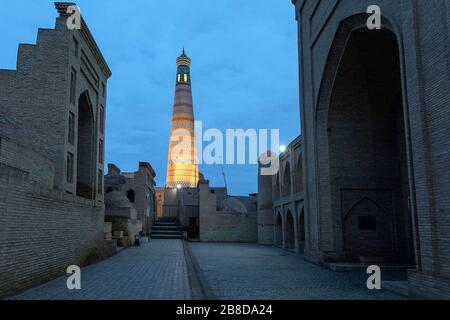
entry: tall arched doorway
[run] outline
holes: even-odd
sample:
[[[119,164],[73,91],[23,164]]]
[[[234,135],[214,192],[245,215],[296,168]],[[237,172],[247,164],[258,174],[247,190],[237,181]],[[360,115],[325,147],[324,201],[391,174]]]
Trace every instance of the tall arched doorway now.
[[[323,215],[328,217],[338,227],[334,229],[336,243],[341,243],[343,252],[347,260],[357,260],[374,258],[389,261],[410,261],[413,255],[410,217],[408,210],[409,187],[405,136],[405,132],[399,47],[395,34],[387,28],[380,30],[369,30],[364,27],[350,31],[349,25],[339,30],[327,67],[328,71],[324,76],[335,79],[327,93],[322,91],[319,102],[317,118],[318,138],[318,146],[321,166],[319,170],[321,185],[321,191]],[[358,205],[362,198],[369,198],[370,202]],[[330,79],[324,79],[325,91],[330,84]],[[339,56],[339,49],[345,46]]]
[[[275,177],[275,183],[273,189],[273,199],[275,200],[279,200],[280,198],[280,176],[279,171],[278,171]]]
[[[299,215],[298,222],[298,237],[299,251],[300,253],[304,253],[305,243],[305,224],[304,209],[303,207]]]
[[[285,236],[286,234],[285,243],[286,248],[290,249],[294,249],[295,247],[295,233],[294,218],[289,209],[286,215],[286,229]]]
[[[291,173],[290,164],[291,163],[287,162],[284,170],[283,179],[282,192],[282,196],[287,196],[291,194]]]
[[[280,213],[277,213],[276,223],[275,228],[275,246],[281,247],[283,243],[282,243],[283,238],[282,223],[282,218]]]
[[[77,160],[77,196],[92,199],[94,198],[95,181],[94,176],[95,157],[94,156],[94,119],[91,101],[87,92],[87,91],[80,96],[78,104],[78,125]]]
[[[135,191],[131,189],[127,191],[127,197],[131,203],[134,203],[135,201]]]
[[[299,155],[296,166],[295,171],[295,192],[298,193],[303,192],[303,180],[302,163],[302,155]]]

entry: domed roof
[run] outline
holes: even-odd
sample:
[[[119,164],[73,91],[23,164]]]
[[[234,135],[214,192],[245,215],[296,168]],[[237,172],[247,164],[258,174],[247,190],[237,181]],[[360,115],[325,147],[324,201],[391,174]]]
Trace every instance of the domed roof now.
[[[222,210],[225,211],[240,213],[247,213],[248,211],[246,207],[239,199],[231,197],[227,197],[229,198],[225,198],[222,202]]]
[[[123,194],[119,191],[114,190],[106,194],[105,199],[105,204],[108,206],[125,208],[129,208],[133,206],[132,205],[128,198]]]

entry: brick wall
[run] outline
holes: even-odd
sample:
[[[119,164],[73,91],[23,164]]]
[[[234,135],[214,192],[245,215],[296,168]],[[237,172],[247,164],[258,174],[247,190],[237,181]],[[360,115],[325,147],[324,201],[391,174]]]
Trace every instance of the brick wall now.
[[[358,143],[354,145],[356,151],[351,149],[352,143],[338,134],[341,127],[328,123],[330,100],[333,91],[345,80],[349,86],[355,77],[347,73],[339,80],[335,68],[342,65],[341,50],[345,48],[350,32],[357,28],[365,28],[367,17],[365,13],[369,5],[379,5],[382,11],[383,29],[390,29],[395,35],[400,48],[400,57],[405,134],[407,154],[403,149],[400,155],[402,164],[407,163],[409,176],[410,206],[413,215],[412,232],[416,265],[419,271],[410,277],[411,290],[426,297],[426,290],[432,291],[435,296],[448,297],[448,287],[450,271],[449,211],[450,207],[450,171],[448,167],[448,151],[450,147],[448,124],[450,120],[448,80],[450,73],[448,66],[450,60],[449,47],[450,3],[444,0],[427,1],[413,0],[365,0],[329,1],[295,0],[297,22],[300,64],[301,127],[304,145],[305,205],[306,237],[307,246],[305,255],[309,260],[320,262],[338,257],[343,249],[341,226],[339,179],[353,180],[358,190],[358,181],[352,176],[345,176],[351,165],[356,164],[357,175],[363,177],[371,172],[363,170],[367,161],[352,162],[348,157],[340,158],[343,152],[358,156],[355,160],[368,158],[367,146]],[[404,183],[393,187],[398,190],[394,200],[397,204],[405,200],[407,196]],[[370,102],[380,100],[389,90],[371,91]],[[384,72],[386,77],[376,83],[376,88],[383,89],[388,82],[390,72]],[[346,89],[350,96],[357,97],[361,91],[357,83],[352,89]],[[337,99],[336,103],[344,107],[357,106],[350,100]],[[381,158],[374,158],[375,164],[382,167],[386,165]],[[358,136],[360,126],[352,126],[352,135]],[[374,136],[368,136],[362,140],[383,142]],[[386,179],[378,174],[379,185],[386,184]],[[346,116],[341,112],[337,112],[332,117]],[[330,166],[338,173],[330,175]],[[336,139],[328,141],[329,135],[335,135]],[[376,58],[375,68],[382,65]],[[404,175],[404,169],[394,175]],[[333,146],[329,155],[327,145]],[[385,149],[377,157],[386,155]],[[328,161],[334,156],[334,164]],[[352,195],[347,193],[346,198],[350,199]],[[355,111],[364,110],[358,106]],[[378,53],[386,51],[382,47]],[[339,168],[339,164],[349,168]],[[389,175],[389,168],[384,169]]]
[[[200,241],[211,242],[237,242],[256,243],[258,238],[257,229],[257,216],[256,207],[254,212],[241,212],[217,211],[217,196],[210,192],[209,183],[208,181],[199,182],[199,199],[200,233]]]
[[[201,216],[200,221],[200,241],[207,242],[232,242],[257,243],[257,216],[256,212],[243,213],[225,212],[216,211],[214,212],[209,212]]]
[[[0,132],[0,162],[29,172],[29,176],[31,180],[39,182],[49,188],[53,188],[54,174],[55,170],[51,161],[32,150],[28,147],[23,145],[4,136]]]
[[[64,274],[67,266],[74,264],[82,266],[94,260],[102,257],[104,208],[99,204],[61,192],[56,191],[36,182],[32,182],[28,172],[2,163],[0,164],[0,297],[12,294],[42,283]]]

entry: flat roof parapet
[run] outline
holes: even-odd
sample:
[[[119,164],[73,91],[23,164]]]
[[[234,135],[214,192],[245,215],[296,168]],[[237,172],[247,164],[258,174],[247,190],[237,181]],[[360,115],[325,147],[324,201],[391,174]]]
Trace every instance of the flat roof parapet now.
[[[81,17],[81,29],[79,30],[81,34],[87,43],[93,54],[97,60],[103,72],[107,79],[111,77],[112,73],[98,46],[87,25],[82,15]],[[68,2],[55,2],[54,4],[57,11],[60,17],[65,17],[69,15],[67,12],[67,8],[71,6],[76,6],[76,3]]]

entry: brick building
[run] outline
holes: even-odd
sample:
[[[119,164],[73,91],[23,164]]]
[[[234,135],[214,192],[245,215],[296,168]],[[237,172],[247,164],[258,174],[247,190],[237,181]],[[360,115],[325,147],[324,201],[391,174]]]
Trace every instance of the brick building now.
[[[261,170],[264,166],[260,166],[258,178],[258,243],[263,244],[272,244],[285,248],[294,249],[298,252],[304,253],[305,243],[305,233],[304,194],[302,164],[302,141],[300,136],[293,140],[279,158],[279,170],[277,174],[272,176],[265,175],[261,175]]]
[[[257,200],[255,195],[247,196],[228,196],[226,188],[217,188],[209,187],[209,180],[200,180],[198,186],[199,212],[199,239],[203,242],[232,242],[257,243]]]
[[[122,172],[115,164],[108,164],[108,173],[105,177],[105,202],[106,206],[105,215],[105,221],[113,223],[113,231],[122,231],[132,240],[135,235],[141,233],[149,235],[152,227],[152,223],[156,218],[156,213],[155,178],[156,174],[150,164],[146,162],[140,162],[138,170],[134,172]]]
[[[59,15],[53,29],[39,29],[36,44],[19,44],[16,70],[0,70],[0,223],[1,227],[0,262],[0,296],[12,293],[48,280],[64,273],[69,264],[82,265],[103,256],[103,224],[104,216],[103,193],[104,126],[105,122],[107,80],[112,74],[83,19],[79,30],[69,30],[66,23],[68,4],[55,3]]]
[[[338,0],[328,1],[294,0],[299,46],[303,176],[304,189],[305,259],[321,264],[333,261],[360,261],[367,258],[380,261],[411,263],[416,267],[408,273],[410,293],[414,296],[437,298],[450,298],[450,221],[450,171],[448,167],[450,135],[447,129],[450,122],[450,91],[448,87],[449,78],[450,8],[448,1],[440,0],[428,1],[408,0],[394,1]],[[370,5],[378,5],[381,10],[382,30],[369,30],[366,25],[369,16],[366,12]]]

